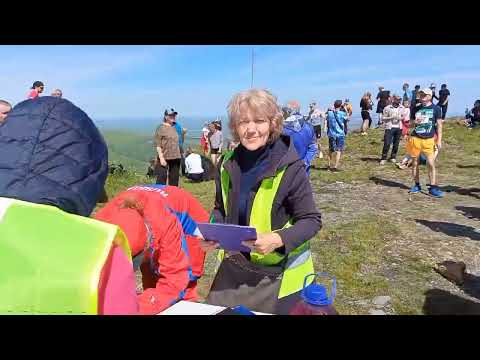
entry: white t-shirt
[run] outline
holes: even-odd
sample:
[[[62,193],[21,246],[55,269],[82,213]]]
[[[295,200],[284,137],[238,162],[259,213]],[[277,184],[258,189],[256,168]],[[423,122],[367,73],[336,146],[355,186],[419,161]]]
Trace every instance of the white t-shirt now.
[[[192,153],[185,158],[185,169],[188,174],[200,174],[204,172],[204,170],[202,166],[201,156],[198,154]]]
[[[398,128],[402,129],[402,120],[404,116],[405,109],[402,104],[395,108],[394,106],[390,105],[388,105],[388,106],[384,108],[383,113],[385,125],[386,130],[387,129]]]

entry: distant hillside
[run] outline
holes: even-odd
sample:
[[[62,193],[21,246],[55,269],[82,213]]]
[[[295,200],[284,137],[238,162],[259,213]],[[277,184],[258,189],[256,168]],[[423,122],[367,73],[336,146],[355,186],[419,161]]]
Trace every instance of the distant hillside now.
[[[152,140],[152,136],[124,130],[102,130],[102,133],[106,141],[109,148],[109,161],[115,163],[120,163],[127,168],[131,168],[139,172],[145,172],[148,165],[148,162],[154,155]]]

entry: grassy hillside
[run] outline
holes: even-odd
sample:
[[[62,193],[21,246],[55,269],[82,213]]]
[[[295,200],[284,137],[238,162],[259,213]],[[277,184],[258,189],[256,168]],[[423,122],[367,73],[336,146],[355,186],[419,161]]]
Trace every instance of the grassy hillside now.
[[[104,130],[102,132],[109,148],[109,161],[115,163],[120,163],[125,167],[129,168],[142,173],[146,171],[149,159],[153,157],[154,151],[152,141],[152,136],[148,135],[135,133],[124,130]]]
[[[410,170],[400,170],[390,163],[379,167],[383,130],[371,130],[367,137],[354,134],[348,136],[346,153],[341,165],[342,172],[332,173],[325,171],[326,161],[317,159],[310,178],[317,206],[322,214],[323,228],[312,240],[312,248],[316,270],[330,272],[338,279],[336,305],[341,314],[367,314],[378,308],[372,303],[376,296],[389,296],[391,301],[380,309],[386,314],[480,313],[480,263],[478,259],[480,252],[479,214],[480,210],[480,191],[478,177],[480,166],[480,129],[468,130],[451,120],[445,125],[443,147],[438,160],[439,183],[445,192],[444,199],[435,199],[423,194],[408,195],[408,189],[412,184]],[[477,281],[458,288],[431,270],[435,263],[449,259],[466,262],[469,273],[476,274]],[[213,182],[194,184],[182,180],[180,185],[195,195],[207,210],[212,210],[215,189]],[[142,176],[130,174],[123,176],[117,175],[108,177],[107,188],[110,196],[131,185],[148,181]],[[207,255],[204,275],[199,283],[199,294],[206,295],[214,275],[215,253]],[[420,170],[423,187],[427,182],[427,171],[423,165]],[[405,152],[402,142],[398,159],[402,158]],[[323,150],[327,148],[327,139],[322,139]],[[112,139],[123,139],[119,134]],[[123,137],[125,143],[129,143],[128,137]]]

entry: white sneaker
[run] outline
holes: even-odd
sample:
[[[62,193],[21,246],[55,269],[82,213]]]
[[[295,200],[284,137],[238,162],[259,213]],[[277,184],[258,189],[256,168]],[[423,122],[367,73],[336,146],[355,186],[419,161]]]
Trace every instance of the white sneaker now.
[[[396,163],[396,159],[391,159],[389,160],[393,163]]]
[[[380,163],[380,165],[383,165],[381,166],[385,165],[386,161],[387,160],[381,160]]]

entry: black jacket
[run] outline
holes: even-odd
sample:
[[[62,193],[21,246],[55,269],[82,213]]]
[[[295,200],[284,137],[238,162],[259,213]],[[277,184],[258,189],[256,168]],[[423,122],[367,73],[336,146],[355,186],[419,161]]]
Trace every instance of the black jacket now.
[[[272,207],[271,218],[272,230],[280,230],[291,218],[293,222],[293,227],[278,231],[285,246],[276,251],[283,253],[288,253],[314,236],[322,227],[321,216],[315,205],[311,186],[305,170],[305,165],[299,158],[290,137],[282,135],[277,141],[270,145],[268,164],[267,170],[257,179],[256,184],[250,193],[247,205],[247,217],[249,221],[254,198],[262,179],[275,176],[279,168],[288,165],[281,182]],[[216,191],[215,206],[212,214],[216,222],[223,223],[238,224],[239,213],[237,204],[239,195],[240,183],[240,168],[238,162],[239,147],[234,152],[234,156],[223,165],[230,176],[230,184],[228,213],[226,217],[223,202],[219,170],[216,177]]]

